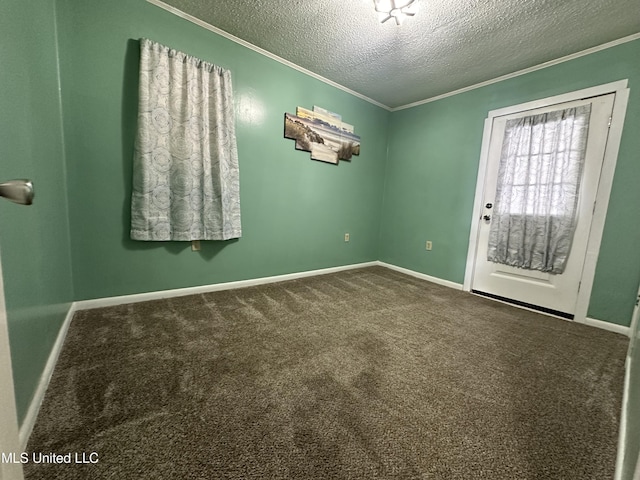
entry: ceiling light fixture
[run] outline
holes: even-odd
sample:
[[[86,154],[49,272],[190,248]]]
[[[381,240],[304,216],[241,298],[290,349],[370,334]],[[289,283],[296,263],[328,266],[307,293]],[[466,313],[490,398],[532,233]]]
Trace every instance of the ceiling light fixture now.
[[[412,8],[412,4],[414,4],[415,0],[374,0],[375,10],[378,12],[381,23],[384,23],[391,18],[395,19],[397,25],[400,25],[407,16],[414,16],[416,11]]]

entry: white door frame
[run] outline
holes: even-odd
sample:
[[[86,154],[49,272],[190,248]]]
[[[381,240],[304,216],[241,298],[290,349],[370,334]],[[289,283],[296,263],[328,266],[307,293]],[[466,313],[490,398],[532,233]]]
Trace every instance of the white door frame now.
[[[614,480],[623,480],[623,476],[625,465],[630,461],[626,458],[630,453],[627,449],[627,432],[629,428],[628,414],[630,410],[629,405],[629,398],[631,386],[632,363],[634,356],[640,356],[640,351],[637,325],[640,320],[640,288],[634,309],[630,326],[630,339],[625,366],[625,374],[619,432],[616,465]],[[636,453],[636,458],[629,460],[636,463],[633,476],[633,480],[640,480],[640,455]]]
[[[476,258],[480,221],[482,213],[484,190],[491,132],[494,118],[500,116],[536,109],[590,97],[612,93],[616,94],[600,180],[596,198],[596,202],[581,281],[581,285],[576,306],[574,321],[581,323],[588,323],[587,315],[601,242],[619,149],[629,95],[627,79],[538,100],[490,111],[485,121],[471,227],[463,290],[471,291]]]
[[[0,480],[23,480],[22,464],[18,463],[4,462],[1,453],[5,455],[12,453],[16,454],[15,461],[19,462],[21,452],[18,432],[17,415],[14,392],[14,386],[12,373],[7,320],[2,269],[0,264]]]

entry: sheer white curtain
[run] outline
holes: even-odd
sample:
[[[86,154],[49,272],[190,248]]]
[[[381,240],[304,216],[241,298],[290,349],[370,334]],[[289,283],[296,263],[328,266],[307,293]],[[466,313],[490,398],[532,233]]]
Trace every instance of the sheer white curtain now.
[[[591,108],[590,104],[583,106],[513,119],[507,122],[501,155],[496,196],[489,236],[488,260],[494,262],[521,268],[561,274],[565,268],[576,228],[579,193],[584,163],[589,120]]]
[[[137,240],[224,240],[241,237],[238,158],[237,153],[231,75],[229,71],[146,39],[141,40],[138,128],[134,158],[132,204],[131,238]]]

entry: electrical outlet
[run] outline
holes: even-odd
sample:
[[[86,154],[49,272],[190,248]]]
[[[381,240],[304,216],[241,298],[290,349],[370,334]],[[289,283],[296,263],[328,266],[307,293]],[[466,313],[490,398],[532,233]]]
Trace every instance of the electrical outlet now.
[[[431,251],[432,249],[432,241],[426,241],[426,249],[427,251]]]
[[[344,237],[344,241],[347,242],[351,241],[350,240],[350,235],[349,233],[345,233]]]
[[[192,240],[192,244],[191,247],[192,251],[200,251],[200,240]]]

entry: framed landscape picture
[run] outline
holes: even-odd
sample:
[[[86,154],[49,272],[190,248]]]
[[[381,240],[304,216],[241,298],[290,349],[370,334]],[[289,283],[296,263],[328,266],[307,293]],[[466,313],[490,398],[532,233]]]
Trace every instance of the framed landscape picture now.
[[[351,160],[352,156],[360,154],[360,137],[354,133],[354,127],[341,121],[341,116],[315,106],[313,111],[299,106],[295,115],[285,112],[285,126],[284,137],[296,140],[295,149],[311,152],[311,159],[338,165],[339,160]]]

